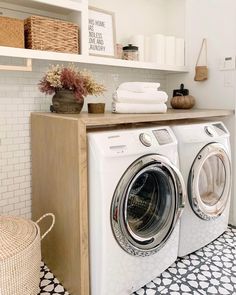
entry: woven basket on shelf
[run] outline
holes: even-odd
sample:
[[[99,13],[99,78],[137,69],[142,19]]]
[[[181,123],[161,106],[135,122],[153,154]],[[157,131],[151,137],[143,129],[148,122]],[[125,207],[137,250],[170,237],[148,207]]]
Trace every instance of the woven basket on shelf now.
[[[25,42],[26,48],[40,50],[52,51],[68,53],[79,53],[79,29],[78,25],[72,23],[50,18],[38,16],[31,16],[25,20],[25,26],[24,24],[25,32]]]
[[[11,47],[24,48],[24,21],[18,19],[0,16],[0,46],[7,46]]]
[[[41,250],[41,241],[51,230],[55,222],[55,218],[53,214],[46,214],[35,223],[32,221],[18,217],[8,216],[0,216],[0,295],[37,295],[39,292],[40,272]],[[41,238],[38,223],[47,216],[51,216],[53,220],[52,224],[47,232]]]

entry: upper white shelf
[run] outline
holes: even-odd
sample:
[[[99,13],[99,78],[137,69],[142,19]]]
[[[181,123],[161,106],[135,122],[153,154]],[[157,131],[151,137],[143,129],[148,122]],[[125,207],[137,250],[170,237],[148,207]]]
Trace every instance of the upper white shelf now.
[[[0,7],[12,12],[13,11],[20,14],[20,18],[25,18],[24,14],[36,14],[48,16],[75,22],[79,24],[80,28],[80,52],[83,54],[72,54],[52,52],[17,48],[7,47],[0,46],[0,57],[8,57],[23,58],[39,60],[43,60],[67,62],[72,62],[84,64],[88,64],[119,67],[138,69],[142,69],[164,71],[168,73],[181,73],[188,72],[188,67],[182,66],[174,66],[157,64],[148,62],[132,61],[128,61],[119,59],[94,56],[88,56],[88,29],[87,31],[88,23],[88,0],[0,0]]]
[[[160,65],[153,63],[144,62],[136,61],[130,61],[118,59],[93,56],[73,54],[53,52],[44,51],[27,49],[16,48],[0,46],[0,56],[22,58],[29,58],[33,59],[46,60],[67,62],[71,62],[80,63],[112,66],[121,67],[142,69],[157,70],[171,72],[188,72],[188,68],[184,67],[164,65]]]
[[[73,0],[0,0],[0,4],[2,3],[11,4],[23,7],[27,7],[39,10],[51,12],[61,14],[70,13],[74,11],[78,11],[81,12],[84,8],[84,0],[79,1]]]

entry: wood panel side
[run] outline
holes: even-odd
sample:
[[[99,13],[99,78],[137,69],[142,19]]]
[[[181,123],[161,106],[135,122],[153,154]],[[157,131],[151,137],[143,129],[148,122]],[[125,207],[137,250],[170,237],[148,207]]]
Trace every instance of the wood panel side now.
[[[81,270],[81,294],[85,295],[86,294],[90,294],[89,265],[89,235],[88,212],[88,172],[87,149],[87,139],[86,126],[83,120],[79,120],[78,129],[78,151],[79,156],[78,160],[79,176],[79,191],[80,201],[78,205],[79,209],[80,223],[79,222],[80,230],[80,235],[82,238],[79,251],[80,251],[81,263],[82,263]]]
[[[83,213],[80,204],[82,201],[80,191],[81,180],[79,176],[80,170],[79,166],[80,164],[78,146],[79,139],[78,126],[78,121],[74,120],[65,120],[61,118],[45,117],[36,114],[32,116],[32,183],[33,187],[32,196],[32,212],[34,220],[47,212],[51,212],[55,214],[56,218],[55,226],[51,233],[42,242],[42,251],[43,259],[49,267],[72,295],[89,295],[88,283],[89,279],[88,266],[87,230],[88,226],[86,213]],[[43,224],[41,228],[44,231],[49,224]],[[83,218],[82,226],[80,222],[81,218]]]

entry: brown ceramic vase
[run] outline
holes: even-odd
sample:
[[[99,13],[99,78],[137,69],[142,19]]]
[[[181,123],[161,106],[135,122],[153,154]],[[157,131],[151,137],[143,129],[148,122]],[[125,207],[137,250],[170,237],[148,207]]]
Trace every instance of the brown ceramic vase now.
[[[58,113],[71,114],[76,114],[80,113],[83,107],[84,101],[84,100],[82,97],[79,102],[77,99],[76,101],[74,93],[72,90],[63,89],[58,91],[53,95],[52,102],[51,111]]]

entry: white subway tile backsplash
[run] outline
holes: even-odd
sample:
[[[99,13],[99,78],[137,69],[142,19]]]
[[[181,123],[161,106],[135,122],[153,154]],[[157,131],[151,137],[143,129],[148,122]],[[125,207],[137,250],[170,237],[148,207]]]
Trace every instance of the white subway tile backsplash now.
[[[0,180],[4,179],[8,177],[15,177],[13,176],[9,176],[8,173],[4,172],[6,173],[0,173]]]
[[[0,79],[0,185],[0,214],[5,214],[20,215],[29,218],[31,217],[31,160],[30,137],[30,114],[34,111],[49,111],[51,100],[51,96],[46,96],[39,91],[37,86],[40,80],[47,69],[49,64],[53,64],[53,62],[33,61],[33,72],[1,72]],[[95,78],[106,86],[107,90],[103,97],[87,97],[85,100],[84,110],[87,111],[87,102],[101,101],[105,101],[107,110],[111,109],[112,92],[118,87],[120,83],[127,81],[160,81],[162,90],[167,87],[166,76],[160,72],[143,70],[129,69],[125,69],[113,67],[106,67],[90,65],[84,65],[80,68],[86,68],[94,74]]]
[[[6,207],[8,204],[8,199],[4,199],[0,200],[0,208]]]
[[[8,171],[7,176],[8,178],[13,177],[13,178],[19,176],[20,175],[20,171],[16,170],[17,171],[9,172]]]
[[[2,166],[6,166],[8,162],[7,158],[2,158],[0,161],[0,165]]]
[[[29,201],[31,198],[31,192],[30,190],[30,194],[25,193],[24,195],[20,196],[20,198],[19,198],[21,202],[24,201]]]
[[[20,214],[26,218],[30,218],[31,214],[31,207],[26,207],[21,209],[20,210]]]
[[[12,203],[11,205],[7,205],[2,207],[2,213],[9,214],[9,212],[14,210],[14,206]]]
[[[13,156],[16,157],[23,157],[25,155],[24,150],[21,150],[17,149],[19,150],[13,152]]]
[[[8,152],[10,151],[3,153],[2,155],[2,159],[8,159],[13,157],[13,152]]]
[[[12,185],[13,183],[13,178],[6,178],[8,179],[3,179],[2,182],[3,187],[4,186],[8,185]]]
[[[24,142],[24,137],[16,137],[13,139],[13,143],[16,144],[23,144]]]
[[[2,167],[1,168],[2,172],[10,172],[14,171],[14,165],[10,165],[8,164]]]
[[[20,183],[20,188],[22,189],[31,187],[31,182],[30,181],[26,181],[22,183]]]
[[[16,204],[20,202],[20,198],[18,197],[12,197],[14,198],[9,198],[8,200],[8,204]]]
[[[0,135],[1,137],[1,143],[3,146],[7,146],[10,147],[13,142],[13,139],[11,138],[3,138],[5,137]]]
[[[9,160],[8,158],[7,164],[11,165],[12,164],[18,164],[19,162],[19,158],[10,158]]]
[[[14,183],[16,184],[9,185],[7,188],[9,192],[13,191],[13,192],[19,189],[20,185],[18,183]]]
[[[14,192],[14,196],[24,196],[26,194],[26,190],[21,188],[22,189],[19,189]]]
[[[14,209],[21,209],[26,208],[26,203],[24,200],[23,202],[19,202],[14,205]]]
[[[21,163],[21,164],[14,165],[14,170],[19,170],[20,172],[20,170],[25,168],[25,165]]]
[[[8,145],[4,146],[6,147],[8,151],[18,151],[19,149],[19,145],[15,144],[14,145],[10,145],[6,146]]]
[[[2,193],[2,200],[7,199],[13,198],[14,197],[14,193],[12,192],[8,192],[8,191],[4,193]]]
[[[13,216],[17,216],[21,215],[25,217],[26,216],[22,215],[20,210],[19,209],[17,210],[13,210],[6,213]]]
[[[3,194],[7,192],[8,190],[7,186],[3,186],[1,182],[0,191],[1,197],[0,202],[3,198]]]
[[[30,175],[31,171],[30,169],[23,169],[19,171],[20,176],[25,176]]]
[[[14,180],[15,185],[17,182],[17,184],[24,183],[26,179],[26,177],[25,176],[21,176],[19,177],[15,177]]]

